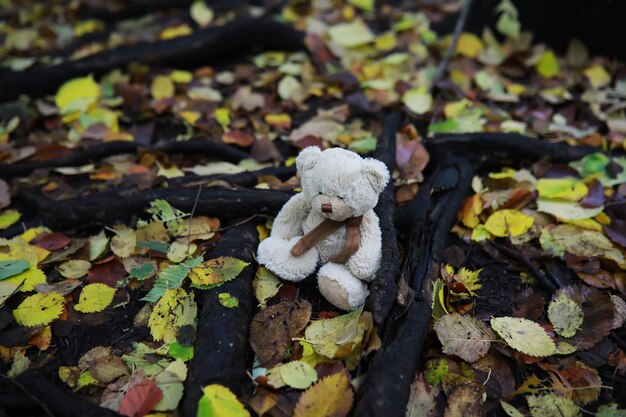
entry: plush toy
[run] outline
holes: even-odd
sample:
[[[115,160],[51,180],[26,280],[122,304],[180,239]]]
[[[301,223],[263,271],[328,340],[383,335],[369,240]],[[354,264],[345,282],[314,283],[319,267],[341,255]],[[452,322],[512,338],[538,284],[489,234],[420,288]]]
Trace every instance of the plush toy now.
[[[334,148],[323,151],[316,147],[308,147],[301,151],[296,160],[297,169],[300,174],[302,192],[292,197],[281,210],[274,221],[271,235],[259,244],[257,259],[260,263],[283,279],[294,282],[301,281],[314,272],[317,266],[321,265],[317,276],[319,289],[323,296],[335,306],[344,310],[353,310],[364,303],[368,293],[366,283],[373,279],[381,263],[381,234],[378,217],[373,210],[389,179],[389,173],[383,162],[370,158],[362,158],[356,153],[338,148]]]

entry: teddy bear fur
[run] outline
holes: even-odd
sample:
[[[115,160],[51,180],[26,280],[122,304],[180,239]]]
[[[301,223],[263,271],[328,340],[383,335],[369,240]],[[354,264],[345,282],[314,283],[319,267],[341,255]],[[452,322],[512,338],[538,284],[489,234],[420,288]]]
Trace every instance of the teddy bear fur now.
[[[257,260],[284,280],[299,282],[314,272],[317,266],[321,266],[317,274],[318,284],[321,294],[335,306],[344,310],[353,310],[364,303],[368,294],[366,282],[370,282],[381,265],[381,234],[378,217],[373,210],[381,193],[389,180],[389,172],[383,162],[370,158],[363,158],[353,152],[333,147],[322,152],[318,147],[308,147],[301,151],[296,160],[297,169],[300,175],[302,192],[292,197],[283,207],[275,219],[270,236],[259,244]],[[360,227],[360,246],[345,263],[334,263],[329,259],[342,251],[346,242],[346,227],[341,227],[300,256],[293,256],[290,251],[299,239],[326,219],[340,221],[359,216],[364,216]],[[322,205],[331,205],[332,213],[322,211]]]

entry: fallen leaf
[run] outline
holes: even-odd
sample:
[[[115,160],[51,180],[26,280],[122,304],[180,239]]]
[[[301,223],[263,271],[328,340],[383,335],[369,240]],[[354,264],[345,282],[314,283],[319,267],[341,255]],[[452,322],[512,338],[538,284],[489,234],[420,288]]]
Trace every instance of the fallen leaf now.
[[[203,263],[199,266],[192,268],[189,273],[189,277],[194,285],[202,286],[213,285],[220,285],[225,282],[231,281],[237,277],[249,263],[232,257],[222,256],[217,258],[211,259]]]
[[[164,294],[154,307],[149,319],[148,324],[152,337],[157,341],[163,341],[167,343],[174,342],[177,337],[178,329],[183,326],[187,325],[191,325],[195,326],[197,311],[197,306],[195,302],[193,293],[188,294],[183,288],[166,290]]]
[[[584,70],[584,74],[593,89],[599,89],[605,87],[610,84],[611,80],[610,74],[600,65],[595,64],[590,66]]]
[[[547,50],[542,56],[538,63],[536,67],[537,71],[542,77],[547,78],[551,78],[557,75],[560,70],[558,62],[552,50]]]
[[[538,324],[532,321],[526,319],[510,317],[499,317],[491,319],[491,326],[505,341],[510,347],[528,355],[539,357],[543,357],[552,355],[556,353],[556,346],[554,342],[542,327]]]
[[[75,279],[80,278],[86,275],[89,271],[91,267],[91,263],[87,261],[81,260],[72,260],[62,263],[58,268],[59,272],[66,278]]]
[[[253,318],[250,330],[250,343],[259,360],[261,366],[270,367],[279,363],[289,356],[288,348],[293,344],[292,339],[300,336],[311,318],[312,305],[307,300],[298,300],[293,302],[289,301],[284,301],[260,311]]]
[[[471,363],[476,361],[486,355],[491,345],[491,341],[495,340],[495,336],[487,325],[473,317],[455,313],[444,315],[434,323],[434,328],[442,345],[443,353],[455,355],[466,361]]]
[[[263,266],[259,266],[255,274],[252,285],[255,297],[259,303],[259,307],[262,309],[267,307],[266,302],[277,294],[282,284],[276,275],[264,267]]]
[[[214,18],[214,13],[212,9],[208,7],[203,0],[197,0],[193,2],[190,8],[190,14],[192,18],[199,26],[204,27],[208,26],[212,22]]]
[[[583,312],[576,302],[567,297],[566,295],[561,293],[558,297],[554,298],[550,303],[548,309],[548,316],[556,333],[564,337],[573,337],[579,329],[583,322]]]
[[[107,308],[113,300],[116,290],[116,289],[104,284],[98,283],[94,283],[86,286],[82,289],[78,303],[74,305],[74,309],[83,313],[92,313],[99,312]]]
[[[439,390],[430,386],[425,380],[422,373],[418,373],[410,388],[410,392],[405,417],[435,417],[437,414],[437,403],[436,398],[439,394]]]
[[[131,255],[134,251],[136,245],[137,239],[134,230],[129,228],[124,225],[118,225],[113,228],[115,234],[110,242],[111,251],[119,257],[121,258],[125,258]]]
[[[132,386],[126,393],[120,401],[119,412],[121,414],[128,417],[141,417],[147,414],[160,402],[163,397],[163,393],[153,380],[148,379],[144,379]]]
[[[172,98],[174,95],[175,87],[170,77],[165,75],[159,75],[154,78],[152,82],[150,91],[153,98],[157,100]]]
[[[46,325],[57,319],[62,313],[64,309],[65,300],[62,295],[55,293],[40,293],[31,295],[24,299],[20,305],[13,310],[13,315],[17,323],[24,326],[31,327],[39,325]]]
[[[249,412],[245,409],[243,405],[229,389],[219,384],[214,384],[203,387],[203,396],[202,396],[198,404],[197,417],[250,417]]]
[[[100,96],[100,86],[94,80],[92,75],[73,79],[63,84],[59,89],[55,97],[55,103],[62,115],[66,115],[77,112],[85,112],[96,103]]]
[[[374,36],[367,25],[360,19],[356,19],[349,23],[341,23],[328,28],[327,32],[332,42],[344,48],[351,48],[363,45],[374,41]]]
[[[516,210],[505,209],[497,211],[490,215],[484,225],[489,232],[495,236],[500,237],[516,237],[522,235],[530,229],[534,223],[534,217],[522,213]]]
[[[424,114],[432,110],[433,101],[432,97],[428,91],[422,87],[418,87],[412,89],[405,92],[402,97],[402,101],[407,107],[410,110],[414,113],[420,115]]]
[[[353,396],[352,387],[345,372],[340,372],[323,378],[314,385],[306,390],[300,397],[294,411],[294,417],[344,417],[348,415],[352,406],[353,400]]]
[[[540,395],[530,395],[526,397],[530,411],[532,417],[580,417],[581,415],[580,409],[570,400],[552,393],[548,394]]]

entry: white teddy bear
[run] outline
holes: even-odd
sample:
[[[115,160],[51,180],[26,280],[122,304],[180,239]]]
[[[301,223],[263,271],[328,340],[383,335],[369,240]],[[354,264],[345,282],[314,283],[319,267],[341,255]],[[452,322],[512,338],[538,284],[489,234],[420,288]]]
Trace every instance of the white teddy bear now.
[[[370,158],[362,158],[356,153],[338,148],[334,148],[323,151],[316,147],[308,147],[301,151],[296,160],[297,169],[300,174],[302,192],[292,197],[279,212],[273,224],[271,235],[259,244],[257,260],[284,280],[299,282],[315,271],[317,264],[321,265],[318,275],[318,284],[321,294],[336,307],[345,310],[353,310],[364,303],[368,293],[366,283],[373,279],[381,263],[381,234],[378,217],[373,210],[389,179],[389,173],[383,162]]]

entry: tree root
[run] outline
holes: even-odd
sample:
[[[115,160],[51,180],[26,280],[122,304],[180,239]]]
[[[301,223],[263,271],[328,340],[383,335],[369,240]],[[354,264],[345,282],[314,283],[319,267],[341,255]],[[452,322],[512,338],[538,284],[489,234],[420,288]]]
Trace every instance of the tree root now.
[[[250,51],[256,48],[284,50],[304,50],[304,34],[287,25],[265,18],[241,18],[218,27],[200,30],[191,35],[147,44],[121,47],[95,54],[78,60],[65,62],[52,66],[40,66],[18,72],[5,72],[0,80],[0,101],[14,100],[22,94],[37,96],[53,92],[64,82],[72,78],[89,74],[100,75],[117,68],[121,68],[135,61],[150,64],[174,65],[180,68],[207,64],[221,58],[230,57]]]
[[[37,169],[44,169],[79,166],[98,161],[109,156],[131,153],[135,153],[142,149],[164,152],[170,154],[194,154],[208,156],[224,161],[236,163],[251,156],[247,153],[236,147],[221,143],[208,140],[191,140],[184,142],[168,142],[146,147],[135,142],[123,141],[111,141],[76,150],[67,156],[48,160],[8,164],[0,164],[0,178],[10,178],[27,176]]]
[[[189,372],[185,384],[185,394],[182,401],[182,417],[196,417],[198,402],[202,394],[201,389],[207,385],[217,383],[228,387],[238,396],[242,394],[246,386],[251,389],[246,394],[251,394],[252,382],[247,373],[251,351],[248,346],[248,334],[256,303],[252,293],[252,281],[255,271],[254,258],[258,241],[258,234],[254,224],[248,223],[230,230],[222,236],[216,248],[208,255],[212,258],[223,256],[231,256],[251,263],[239,275],[236,279],[222,285],[219,290],[207,291],[196,291],[196,299],[199,307],[197,337],[194,347],[194,356],[189,365]],[[226,292],[238,299],[238,308],[227,308],[221,305],[218,299],[219,292]]]

